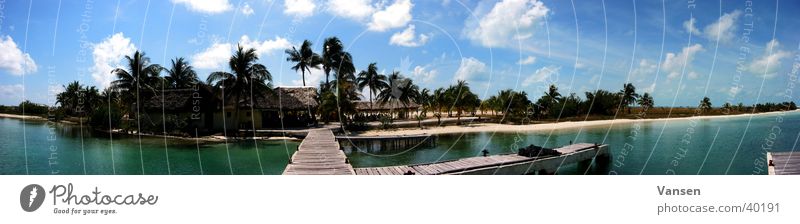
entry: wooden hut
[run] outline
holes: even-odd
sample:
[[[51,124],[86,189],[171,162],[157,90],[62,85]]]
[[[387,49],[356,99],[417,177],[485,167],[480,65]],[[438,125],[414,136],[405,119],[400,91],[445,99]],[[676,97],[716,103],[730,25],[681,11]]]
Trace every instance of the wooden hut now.
[[[218,112],[219,116],[225,116],[226,121],[225,123],[229,128],[250,129],[273,129],[299,127],[307,127],[314,123],[315,115],[318,105],[316,98],[316,88],[312,87],[276,87],[273,92],[254,96],[251,101],[251,98],[240,99],[238,122],[235,117],[236,109],[231,102],[235,101],[229,96],[224,111]],[[217,127],[223,127],[222,121],[217,121]]]
[[[188,130],[196,128],[200,132],[206,132],[214,130],[214,113],[221,108],[220,99],[213,92],[209,86],[200,84],[193,88],[183,89],[168,89],[161,91],[157,91],[152,98],[143,102],[143,108],[147,119],[151,122],[159,123],[166,122],[164,125],[174,129],[184,129]]]

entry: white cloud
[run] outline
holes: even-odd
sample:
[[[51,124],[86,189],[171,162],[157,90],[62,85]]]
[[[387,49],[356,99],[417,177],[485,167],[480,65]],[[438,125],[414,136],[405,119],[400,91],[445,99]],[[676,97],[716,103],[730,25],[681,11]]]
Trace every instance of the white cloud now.
[[[464,33],[469,39],[486,47],[498,47],[511,46],[521,40],[529,39],[532,35],[537,22],[547,14],[549,10],[543,3],[537,0],[504,0],[504,1],[496,3],[489,13],[483,16],[477,21],[468,22],[464,29]]]
[[[654,75],[656,71],[658,65],[654,62],[650,61],[646,59],[642,59],[639,64],[637,68],[633,69],[633,71],[631,71],[631,76],[632,78],[643,77],[649,75]]]
[[[488,70],[485,64],[477,59],[470,57],[467,58],[462,58],[459,68],[457,70],[454,78],[457,80],[469,80],[477,78]]]
[[[377,9],[371,4],[371,0],[332,0],[327,3],[329,13],[334,15],[359,21],[362,21],[370,16]]]
[[[276,37],[272,40],[266,40],[262,41],[252,40],[246,35],[245,35],[240,38],[239,44],[246,48],[255,48],[258,55],[260,56],[265,54],[272,55],[276,51],[282,51],[293,46],[287,39],[280,37]]]
[[[248,3],[244,3],[244,4],[241,8],[241,13],[246,16],[250,16],[250,15],[254,14],[254,10],[252,9]]]
[[[656,87],[656,83],[654,82],[652,83],[647,87],[641,89],[642,93],[652,93],[654,91]]]
[[[367,25],[369,30],[373,31],[377,31],[381,32],[389,29],[402,27],[409,23],[412,19],[411,10],[414,7],[410,0],[396,0],[395,2],[384,9],[376,12],[372,16],[372,21]]]
[[[316,86],[322,81],[325,76],[324,71],[320,69],[318,69],[312,68],[310,73],[305,73],[305,76],[306,86]],[[296,79],[291,80],[291,84],[294,86],[302,86],[303,82],[302,77],[300,73],[296,73]]]
[[[703,33],[696,27],[696,19],[692,17],[690,20],[685,21],[683,24],[684,29],[688,32],[695,35],[699,35]]]
[[[518,62],[519,65],[529,65],[535,63],[536,59],[537,58],[533,56],[529,56],[523,59],[520,59]]]
[[[738,10],[734,10],[733,12],[723,14],[716,22],[709,25],[704,28],[704,35],[710,40],[715,41],[718,39],[723,42],[727,42],[732,40],[735,36],[736,27],[735,23],[738,18],[742,13],[742,12]]]
[[[217,42],[201,52],[194,54],[191,58],[194,67],[201,69],[224,69],[237,46],[235,43],[227,43]],[[243,48],[254,48],[257,54],[261,57],[264,55],[271,55],[275,53],[291,47],[291,43],[286,39],[281,37],[276,37],[271,40],[265,40],[261,41],[250,39],[248,35],[243,35],[238,42]]]
[[[406,29],[401,32],[396,33],[391,36],[390,40],[390,44],[408,47],[418,47],[423,45],[427,43],[430,38],[430,36],[426,34],[420,34],[417,36],[415,32],[415,25],[409,25]]]
[[[423,83],[431,83],[438,74],[438,71],[435,69],[428,70],[427,66],[425,67],[420,66],[416,66],[413,71],[412,73],[412,77],[419,80]]]
[[[22,99],[22,94],[24,91],[24,86],[20,84],[13,84],[11,85],[0,85],[0,96],[2,99],[9,100],[13,100]]]
[[[523,81],[522,86],[525,87],[529,86],[533,84],[543,82],[549,79],[554,76],[558,77],[561,67],[559,67],[551,65],[552,66],[546,66],[536,70],[533,74],[529,76]]]
[[[757,58],[751,63],[749,67],[749,71],[759,77],[768,78],[772,78],[776,76],[781,64],[781,60],[785,58],[790,57],[790,53],[782,50],[778,49],[780,45],[776,38],[767,43],[764,53],[761,57]]]
[[[233,46],[229,43],[215,43],[208,48],[203,51],[193,55],[191,58],[192,64],[195,67],[201,69],[221,69],[226,64],[229,59],[231,55],[231,51]]]
[[[696,53],[704,50],[701,44],[695,44],[694,45],[683,48],[681,52],[677,54],[670,52],[666,54],[666,58],[662,64],[662,69],[668,74],[666,78],[671,79],[678,77],[684,70],[684,63],[686,67],[685,70],[689,71],[691,67],[692,62]],[[694,78],[692,76],[690,71],[690,78]],[[696,79],[696,73],[694,77]]]
[[[93,53],[92,51],[94,65],[90,70],[92,77],[97,84],[98,85],[104,88],[110,86],[111,81],[116,78],[110,71],[116,68],[123,68],[127,65],[122,64],[123,58],[126,56],[131,56],[136,50],[135,45],[121,32],[113,35],[105,39],[99,43],[93,45]]]
[[[198,12],[205,13],[213,14],[220,13],[230,10],[232,7],[228,0],[172,0],[173,3],[178,4],[184,4],[189,10]]]
[[[284,14],[293,16],[296,18],[303,18],[307,17],[312,16],[316,8],[316,3],[312,0],[285,0],[284,5]]]
[[[0,37],[0,52],[2,52],[0,55],[0,69],[3,69],[9,72],[13,75],[23,75],[27,73],[32,73],[37,71],[37,67],[34,61],[28,53],[24,53],[20,50],[16,44],[10,36],[6,36],[4,37]]]

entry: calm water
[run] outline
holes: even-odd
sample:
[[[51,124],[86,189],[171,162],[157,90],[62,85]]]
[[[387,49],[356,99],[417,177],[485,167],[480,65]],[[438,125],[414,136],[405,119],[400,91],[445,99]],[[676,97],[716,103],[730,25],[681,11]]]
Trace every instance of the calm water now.
[[[754,116],[746,132],[749,116],[726,118],[679,120],[666,122],[660,121],[599,127],[553,131],[518,133],[476,133],[449,135],[440,135],[436,147],[419,147],[409,150],[382,151],[364,152],[365,150],[351,152],[349,157],[353,165],[358,167],[424,163],[481,155],[481,151],[485,149],[494,154],[515,152],[515,149],[532,144],[556,147],[569,144],[570,141],[576,142],[605,143],[610,145],[613,158],[606,169],[593,168],[587,173],[596,174],[607,174],[611,172],[621,174],[665,174],[669,173],[686,174],[766,174],[765,155],[764,147],[770,151],[792,151],[800,130],[800,112],[785,113],[781,122],[776,121],[780,114]],[[558,172],[562,174],[584,174],[583,170],[578,171],[577,165],[562,167]]]
[[[517,133],[477,133],[440,135],[435,147],[417,147],[406,150],[351,152],[347,154],[355,167],[379,166],[423,163],[477,156],[485,149],[494,154],[515,152],[517,148],[532,144],[556,147],[574,142],[606,143],[611,146],[612,158],[607,168],[593,168],[587,173],[604,174],[611,172],[622,174],[664,174],[670,172],[682,174],[765,174],[765,147],[770,151],[792,151],[800,130],[800,112],[786,113],[780,123],[778,114],[754,116],[746,132],[749,117],[724,118],[645,122],[579,129]],[[144,138],[140,141],[136,137],[113,138],[113,148],[108,138],[94,137],[85,129],[82,133],[78,126],[66,125],[49,126],[42,122],[25,122],[15,119],[0,118],[0,174],[25,174],[25,148],[28,154],[28,169],[31,174],[83,174],[85,165],[86,174],[142,174],[142,168],[145,174],[229,174],[232,168],[234,174],[262,174],[281,174],[299,142],[287,141],[260,141],[256,144],[251,141],[238,143],[197,145],[191,141],[167,140],[166,151],[163,138]],[[560,168],[560,174],[582,174],[575,165]],[[27,147],[23,139],[23,123],[26,131]]]
[[[140,155],[140,140],[135,137],[122,138],[115,136],[113,143],[107,138],[91,136],[91,132],[85,130],[81,131],[79,126],[56,124],[54,125],[42,122],[26,122],[16,119],[0,118],[0,174],[25,174],[25,149],[27,148],[29,174],[84,174],[84,165],[86,174],[143,174],[193,174],[231,174],[231,169],[234,174],[261,174],[257,152],[260,157],[264,174],[281,174],[288,161],[289,155],[294,151],[299,143],[290,141],[261,141],[256,144],[252,141],[226,144],[197,144],[193,141],[180,141],[168,138],[166,148],[163,138],[142,138]],[[25,128],[25,137],[27,144],[23,141],[23,123]]]

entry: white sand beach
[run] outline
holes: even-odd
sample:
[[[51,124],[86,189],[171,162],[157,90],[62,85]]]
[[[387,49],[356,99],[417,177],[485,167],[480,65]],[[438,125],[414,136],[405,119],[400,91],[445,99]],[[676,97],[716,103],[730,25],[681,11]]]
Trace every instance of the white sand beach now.
[[[783,113],[797,113],[799,110],[793,111],[780,111],[750,114],[723,115],[703,116],[668,118],[642,119],[624,119],[602,120],[582,121],[572,122],[574,121],[537,124],[521,125],[517,125],[490,123],[475,123],[467,125],[457,126],[442,126],[426,127],[425,129],[415,128],[388,130],[370,130],[355,136],[386,136],[409,135],[432,134],[472,133],[473,132],[527,132],[548,131],[602,126],[621,125],[639,122],[648,122],[671,121],[697,119],[727,119],[736,117],[776,115]]]
[[[32,120],[47,120],[47,119],[42,117],[29,115],[24,115],[10,114],[0,113],[0,117],[7,118],[21,119]]]

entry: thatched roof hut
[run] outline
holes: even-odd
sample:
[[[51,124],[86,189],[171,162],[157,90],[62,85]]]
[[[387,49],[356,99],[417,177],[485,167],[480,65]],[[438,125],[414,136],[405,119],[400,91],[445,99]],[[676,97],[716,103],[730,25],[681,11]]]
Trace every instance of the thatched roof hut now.
[[[255,96],[252,103],[254,109],[269,109],[276,110],[280,109],[285,110],[306,110],[309,108],[314,108],[318,106],[318,103],[316,99],[316,88],[312,87],[276,87],[273,93],[269,93]],[[251,107],[249,100],[242,100],[239,105],[240,107],[249,108]]]
[[[162,91],[157,91],[153,97],[143,102],[143,106],[146,111],[150,111],[185,112],[213,111],[218,109],[219,98],[214,94],[210,87],[203,85],[198,85],[197,88],[189,89],[166,89]]]
[[[390,101],[385,103],[375,102],[374,104],[368,101],[360,101],[356,103],[356,109],[360,111],[380,111],[403,110],[415,110],[419,108],[419,105],[413,102],[411,102],[405,105],[397,101]]]

